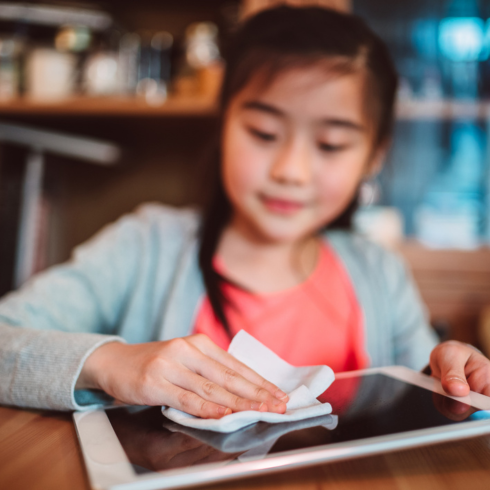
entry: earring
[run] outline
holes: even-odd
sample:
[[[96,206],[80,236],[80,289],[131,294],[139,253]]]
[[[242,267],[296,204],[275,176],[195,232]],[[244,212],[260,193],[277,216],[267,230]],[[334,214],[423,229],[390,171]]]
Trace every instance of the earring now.
[[[362,181],[360,185],[359,192],[359,205],[367,207],[375,204],[380,201],[381,193],[381,188],[376,174]]]

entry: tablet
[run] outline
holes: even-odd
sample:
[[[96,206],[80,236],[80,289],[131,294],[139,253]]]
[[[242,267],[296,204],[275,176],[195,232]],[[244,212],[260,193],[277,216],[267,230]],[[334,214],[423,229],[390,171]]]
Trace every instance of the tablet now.
[[[232,433],[226,434],[191,429],[171,422],[162,415],[160,407],[140,407],[122,406],[109,409],[74,413],[74,419],[91,485],[98,489],[136,490],[181,488],[346,459],[393,450],[482,435],[490,432],[490,398],[476,393],[463,398],[447,397],[437,380],[403,367],[386,367],[340,374],[319,400],[331,403],[333,414],[292,423],[270,424],[260,422]]]

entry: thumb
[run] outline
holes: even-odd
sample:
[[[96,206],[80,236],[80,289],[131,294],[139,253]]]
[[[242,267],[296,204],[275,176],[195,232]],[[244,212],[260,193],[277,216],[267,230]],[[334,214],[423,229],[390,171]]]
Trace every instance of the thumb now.
[[[441,383],[443,388],[449,395],[461,397],[469,394],[470,389],[466,379],[465,371],[465,367],[469,357],[469,352],[460,345],[442,344],[436,355],[434,360],[436,365],[432,372],[440,374]]]
[[[465,377],[464,370],[462,374],[454,370],[451,370],[446,373],[441,380],[442,385],[445,391],[450,395],[460,397],[465,396],[469,394],[470,389]]]

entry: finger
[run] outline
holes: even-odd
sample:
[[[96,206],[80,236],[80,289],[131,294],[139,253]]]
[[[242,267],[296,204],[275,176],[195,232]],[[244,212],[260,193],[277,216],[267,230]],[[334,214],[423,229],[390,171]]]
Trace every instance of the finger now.
[[[443,415],[451,420],[456,421],[461,421],[467,419],[471,414],[475,412],[474,408],[466,404],[460,402],[451,398],[441,395],[437,393],[433,393],[433,399],[434,405],[439,412]]]
[[[286,403],[277,399],[267,390],[249,381],[236,371],[200,353],[188,360],[187,367],[196,373],[222,387],[227,391],[240,397],[257,402],[261,402],[266,404],[267,410],[276,413],[285,413],[286,409]]]
[[[176,385],[188,391],[195,393],[204,399],[215,403],[222,406],[230,408],[233,412],[246,411],[251,410],[265,412],[268,408],[266,402],[255,401],[241,397],[228,391],[224,388],[213,382],[195,373],[188,369],[178,369],[167,375],[167,380]]]
[[[207,419],[218,419],[224,416],[232,413],[231,409],[220,405],[202,398],[196,394],[169,383],[168,384],[165,389],[166,395],[166,400],[162,404],[172,407],[195,416]]]
[[[470,390],[466,380],[465,369],[466,364],[471,354],[469,350],[460,345],[447,343],[437,350],[433,359],[431,357],[431,367],[434,363],[434,373],[439,374],[443,388],[447,393],[453,396],[467,396]]]
[[[197,346],[202,353],[221,364],[235,371],[252,383],[268,391],[273,396],[281,401],[285,402],[289,401],[288,395],[274,384],[268,381],[253,370],[219,347],[215,344],[205,335],[196,335],[189,338],[190,342]]]
[[[214,359],[221,364],[231,369],[241,375],[245,379],[255,386],[257,386],[267,391],[270,395],[284,403],[288,403],[289,399],[288,395],[274,384],[264,378],[247,366],[226,352],[218,353],[218,359]]]
[[[481,355],[472,355],[467,364],[467,380],[471,390],[490,397],[490,361]]]

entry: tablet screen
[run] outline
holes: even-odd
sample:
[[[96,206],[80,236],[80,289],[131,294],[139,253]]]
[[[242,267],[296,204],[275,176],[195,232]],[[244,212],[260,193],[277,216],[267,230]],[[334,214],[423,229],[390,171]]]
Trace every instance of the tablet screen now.
[[[427,390],[381,374],[372,374],[349,378],[337,379],[325,393],[319,397],[320,401],[332,403],[333,414],[297,422],[280,424],[259,423],[230,434],[223,434],[187,428],[171,422],[162,415],[160,407],[127,407],[108,410],[107,415],[131,463],[138,474],[182,468],[207,463],[237,464],[276,453],[410,431],[460,423],[470,418],[478,409]]]

